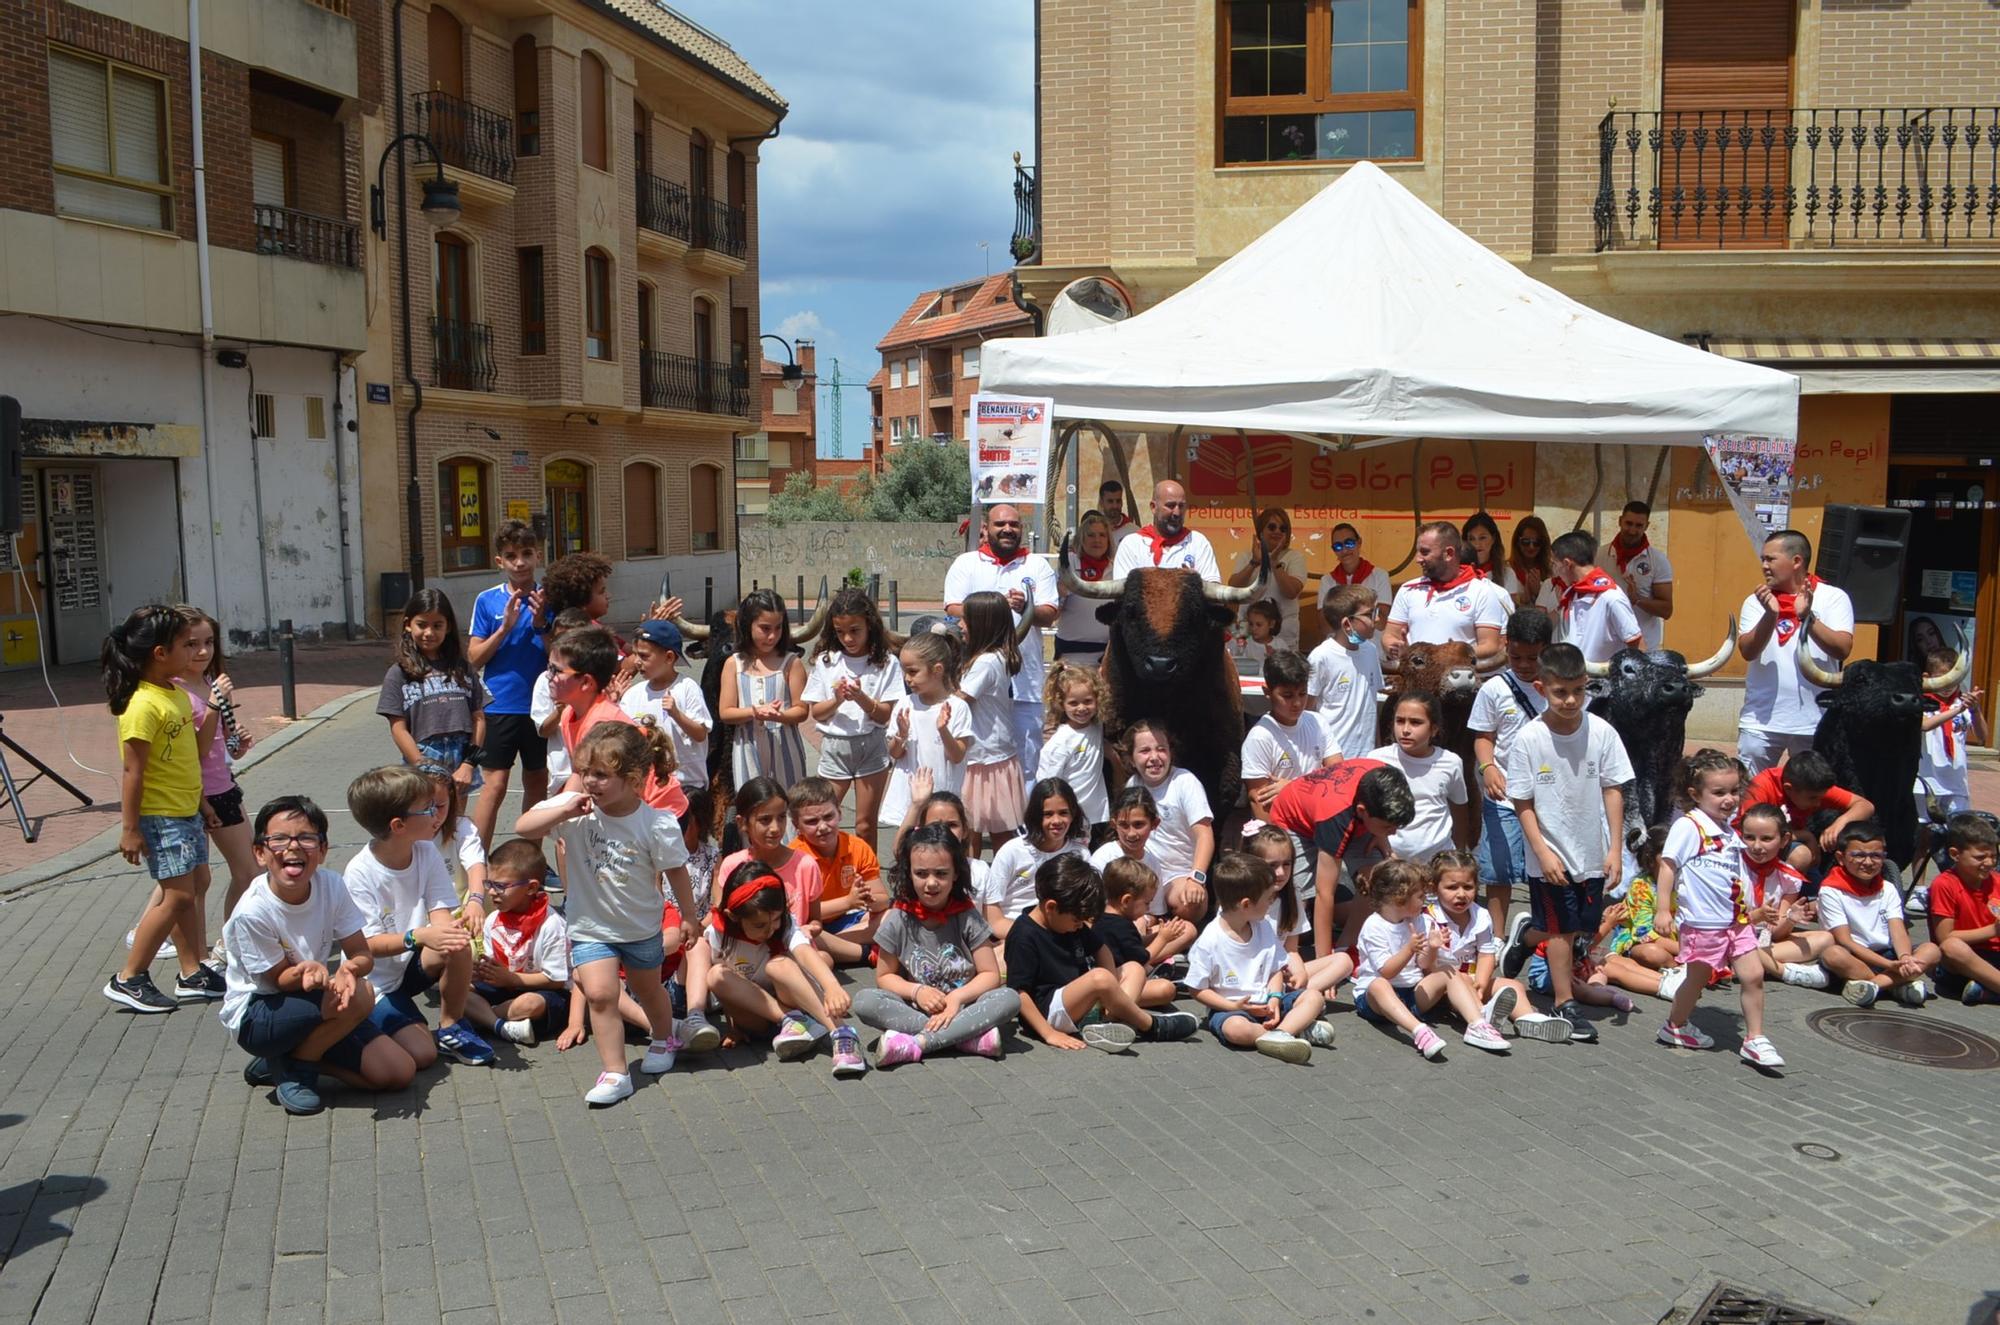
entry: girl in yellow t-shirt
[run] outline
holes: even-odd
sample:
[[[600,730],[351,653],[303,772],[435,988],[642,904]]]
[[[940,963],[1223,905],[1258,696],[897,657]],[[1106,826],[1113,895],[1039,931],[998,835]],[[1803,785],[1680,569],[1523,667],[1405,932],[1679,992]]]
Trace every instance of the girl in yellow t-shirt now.
[[[117,718],[122,761],[120,854],[135,865],[144,857],[160,892],[138,921],[123,967],[104,987],[104,996],[139,1013],[172,1012],[182,998],[219,999],[226,993],[222,975],[198,959],[207,946],[200,925],[200,899],[208,884],[207,838],[201,813],[201,757],[219,714],[211,708],[208,725],[197,730],[187,693],[174,685],[174,677],[194,670],[193,616],[179,609],[157,604],[140,607],[106,636],[100,658],[110,709]],[[154,985],[148,970],[170,932],[175,940],[180,973],[171,998]]]

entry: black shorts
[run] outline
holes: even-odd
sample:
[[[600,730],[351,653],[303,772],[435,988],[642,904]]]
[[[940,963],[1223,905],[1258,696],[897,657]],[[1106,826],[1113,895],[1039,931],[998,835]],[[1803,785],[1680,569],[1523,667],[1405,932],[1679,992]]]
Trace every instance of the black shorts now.
[[[1599,876],[1570,882],[1565,885],[1553,885],[1541,879],[1530,879],[1531,923],[1535,929],[1550,935],[1582,935],[1594,938],[1601,922],[1604,909],[1604,879]]]
[[[507,772],[518,759],[524,772],[543,772],[547,766],[547,742],[529,715],[523,714],[496,714],[488,712],[486,722],[480,767],[489,772]]]
[[[233,785],[230,790],[206,797],[219,822],[218,827],[227,828],[245,823],[243,788]]]

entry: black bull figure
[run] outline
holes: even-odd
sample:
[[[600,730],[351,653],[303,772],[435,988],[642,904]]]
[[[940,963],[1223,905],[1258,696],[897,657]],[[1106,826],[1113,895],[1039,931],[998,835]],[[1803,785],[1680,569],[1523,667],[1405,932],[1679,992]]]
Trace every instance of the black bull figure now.
[[[1270,575],[1268,556],[1258,584],[1244,590],[1208,583],[1189,570],[1141,568],[1118,579],[1092,583],[1077,580],[1071,572],[1067,537],[1057,560],[1064,593],[1101,601],[1097,617],[1111,627],[1102,667],[1110,697],[1110,712],[1103,716],[1107,741],[1120,740],[1131,725],[1143,719],[1162,721],[1168,732],[1176,765],[1194,772],[1220,814],[1236,803],[1241,790],[1240,747],[1244,736],[1238,675],[1224,645],[1238,606],[1256,599]]]
[[[1725,665],[1735,644],[1735,622],[1731,619],[1717,653],[1691,665],[1679,651],[1621,649],[1605,664],[1585,664],[1591,676],[1589,711],[1609,723],[1618,734],[1636,776],[1626,795],[1624,828],[1628,844],[1634,844],[1647,828],[1664,824],[1673,813],[1678,769],[1683,758],[1686,719],[1703,688],[1697,681]]]
[[[1824,711],[1814,733],[1813,747],[1832,763],[1837,784],[1870,800],[1885,833],[1887,854],[1900,866],[1908,868],[1915,856],[1918,823],[1914,792],[1922,747],[1922,723],[1926,693],[1944,694],[1956,689],[1970,665],[1970,644],[1961,638],[1957,665],[1945,675],[1925,678],[1915,662],[1855,661],[1836,673],[1822,670],[1803,645],[1795,653],[1803,678],[1824,689],[1817,700]]]

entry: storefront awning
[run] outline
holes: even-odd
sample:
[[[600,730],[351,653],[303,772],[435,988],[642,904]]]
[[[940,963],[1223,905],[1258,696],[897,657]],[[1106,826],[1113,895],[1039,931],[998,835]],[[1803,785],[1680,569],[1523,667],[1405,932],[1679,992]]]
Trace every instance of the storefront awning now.
[[[2000,341],[1974,338],[1892,338],[1750,337],[1710,335],[1689,338],[1710,352],[1729,359],[1782,368],[1800,378],[1802,394],[1944,393],[2000,391]]]

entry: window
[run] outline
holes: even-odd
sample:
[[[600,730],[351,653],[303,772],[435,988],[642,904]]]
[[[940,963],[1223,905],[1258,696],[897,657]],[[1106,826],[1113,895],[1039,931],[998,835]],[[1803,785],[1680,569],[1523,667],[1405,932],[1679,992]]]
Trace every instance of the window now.
[[[609,138],[606,70],[602,61],[594,54],[585,51],[581,60],[581,135],[583,163],[602,170],[609,170],[608,149]]]
[[[659,467],[649,462],[635,461],[625,466],[623,504],[625,528],[625,554],[628,559],[660,555]]]
[[[589,467],[581,462],[570,460],[552,460],[546,464],[544,473],[546,504],[549,520],[549,542],[548,555],[551,560],[573,553],[590,550],[591,480]]]
[[[919,361],[917,357],[913,356],[906,361],[905,368],[905,377],[907,385],[912,388],[919,387]]]
[[[454,457],[441,461],[438,468],[440,563],[443,572],[480,570],[491,566],[487,543],[490,522],[488,516],[489,492],[488,468],[484,462],[471,457]]]
[[[513,46],[516,148],[517,156],[534,156],[539,154],[539,76],[535,43],[532,35],[523,35]]]
[[[783,416],[796,416],[799,411],[799,390],[795,388],[775,387],[772,391],[772,399],[771,414]]]
[[[326,401],[324,397],[307,395],[304,399],[305,435],[308,440],[326,440],[328,436],[326,422]]]
[[[611,305],[611,260],[599,249],[590,249],[585,256],[585,305],[586,353],[591,359],[606,360],[612,358]]]
[[[923,435],[919,432],[917,415],[906,416],[905,425],[905,438],[913,441]]]
[[[169,172],[165,82],[147,73],[113,62],[53,48],[49,51],[49,101],[57,210],[65,214],[153,229],[172,229],[174,218]]]
[[[689,147],[689,188],[697,204],[704,201],[712,194],[712,171],[709,139],[703,132],[696,130],[690,134]]]
[[[1223,112],[1222,157],[1223,164],[1408,159],[1418,157],[1421,56],[1421,0],[1230,0],[1218,7],[1223,65],[1218,74]]]
[[[546,322],[543,248],[536,246],[517,249],[519,299],[520,303],[520,354],[525,355],[540,355],[546,353]]]
[[[904,385],[903,378],[903,365],[901,360],[891,362],[888,371],[888,387],[900,389]]]
[[[275,397],[267,393],[255,393],[253,397],[252,410],[252,438],[270,438],[276,436],[275,419]]]
[[[253,131],[251,139],[252,204],[261,207],[287,208],[294,205],[292,144],[289,139]]]
[[[713,360],[713,305],[706,299],[697,298],[693,305],[693,339],[694,357],[705,364]]]
[[[980,364],[981,348],[977,345],[964,347],[962,354],[962,375],[967,378],[977,378],[980,374]]]
[[[721,549],[719,512],[723,507],[719,496],[723,470],[713,465],[698,464],[692,467],[690,474],[691,546],[693,551],[712,551]]]

